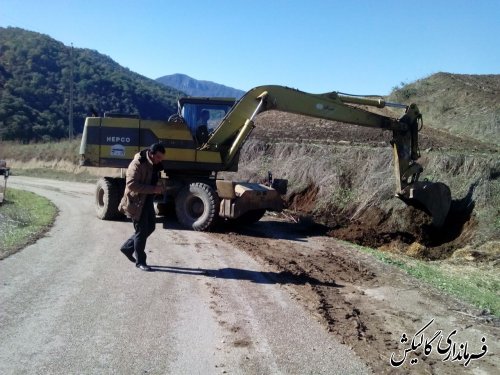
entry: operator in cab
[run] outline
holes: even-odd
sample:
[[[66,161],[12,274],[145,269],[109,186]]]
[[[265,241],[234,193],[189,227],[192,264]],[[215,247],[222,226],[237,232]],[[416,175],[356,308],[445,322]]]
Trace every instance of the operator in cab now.
[[[210,117],[209,111],[204,109],[200,112],[200,116],[197,124],[196,135],[196,140],[198,144],[199,145],[204,144],[208,139],[208,121]]]

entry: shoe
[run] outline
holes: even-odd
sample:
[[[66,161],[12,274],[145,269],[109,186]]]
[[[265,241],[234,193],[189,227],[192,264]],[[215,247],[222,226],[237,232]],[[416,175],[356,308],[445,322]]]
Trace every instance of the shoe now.
[[[150,272],[152,271],[151,267],[150,267],[147,265],[143,263],[138,263],[140,264],[136,264],[136,267],[144,271]]]
[[[136,259],[134,257],[131,253],[129,253],[123,249],[120,249],[120,250],[128,259],[129,260],[134,263],[136,263]]]

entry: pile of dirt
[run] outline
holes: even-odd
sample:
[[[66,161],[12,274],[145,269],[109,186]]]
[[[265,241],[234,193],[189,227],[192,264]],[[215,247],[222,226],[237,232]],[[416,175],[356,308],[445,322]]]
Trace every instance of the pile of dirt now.
[[[449,321],[449,327],[440,327],[449,332],[454,328],[467,325],[477,335],[485,330],[493,335],[498,331],[498,320],[491,317],[482,317],[480,312],[443,295],[429,291],[429,286],[424,286],[393,267],[376,262],[369,256],[344,245],[332,238],[323,236],[325,228],[306,220],[300,221],[266,217],[263,221],[248,227],[210,234],[218,239],[233,244],[270,268],[276,271],[277,282],[287,287],[294,298],[321,321],[343,343],[353,348],[377,374],[393,373],[395,369],[390,366],[389,359],[392,352],[399,353],[401,349],[399,339],[402,332],[414,332],[425,323],[421,317],[427,317],[429,313],[441,325]],[[419,355],[419,373],[456,374],[457,366],[446,367],[436,358]],[[492,363],[480,363],[488,371],[495,367]],[[470,316],[478,317],[471,325]]]
[[[354,219],[349,219],[349,215],[342,211],[335,211],[316,213],[312,210],[315,197],[318,191],[318,186],[309,186],[304,192],[292,195],[287,202],[289,208],[298,218],[310,218],[326,227],[326,231],[329,236],[372,248],[379,248],[383,250],[396,251],[416,258],[428,260],[439,260],[449,258],[457,250],[463,248],[465,244],[469,243],[474,234],[477,223],[473,214],[473,205],[464,205],[463,202],[453,201],[449,214],[443,226],[439,227],[432,226],[432,218],[422,211],[409,206],[394,213],[393,210],[385,211],[375,206],[369,207]],[[396,219],[403,223],[403,227],[395,223]]]
[[[328,228],[331,236],[365,246],[400,252],[420,259],[435,260],[448,258],[457,250],[473,242],[478,223],[473,194],[478,184],[498,178],[494,168],[489,172],[471,172],[474,168],[479,170],[480,159],[474,160],[475,155],[498,155],[498,149],[495,145],[464,137],[455,136],[445,131],[426,126],[419,134],[419,143],[422,157],[419,161],[425,168],[423,177],[445,178],[455,196],[463,192],[464,183],[471,185],[462,198],[453,200],[448,218],[442,227],[438,228],[431,225],[431,218],[421,211],[401,205],[384,203],[390,200],[387,187],[382,185],[388,181],[391,166],[380,162],[390,154],[391,132],[381,130],[275,111],[268,111],[256,117],[256,127],[251,137],[268,149],[263,156],[252,155],[252,159],[262,158],[261,165],[272,165],[266,162],[266,157],[273,160],[278,176],[302,169],[302,173],[294,172],[291,178],[293,191],[286,198],[287,206],[295,216],[309,217]],[[287,154],[271,150],[277,142],[295,144],[295,149]],[[374,201],[361,202],[359,196],[373,194],[377,197]],[[486,194],[496,188],[494,184],[480,187]],[[288,166],[285,160],[300,159],[304,160]],[[388,109],[377,110],[385,115],[394,116]],[[358,187],[371,179],[371,191],[366,186]],[[462,192],[454,190],[450,182],[461,188]],[[336,196],[336,191],[345,190],[345,195]],[[378,169],[370,168],[373,163],[379,163]],[[359,149],[359,153],[341,151]],[[322,164],[326,158],[332,158],[329,163]],[[326,203],[324,198],[330,194],[330,201]],[[317,169],[322,171],[314,174],[311,169]],[[366,203],[366,207],[359,209],[361,203]],[[275,162],[275,158],[283,158],[281,162]],[[302,186],[298,190],[292,183]],[[349,164],[345,158],[352,158]],[[469,181],[473,177],[476,181]]]

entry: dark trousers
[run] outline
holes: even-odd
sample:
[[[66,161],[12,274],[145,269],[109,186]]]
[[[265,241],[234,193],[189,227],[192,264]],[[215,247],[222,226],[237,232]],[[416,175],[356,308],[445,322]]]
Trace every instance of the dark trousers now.
[[[135,250],[136,264],[146,264],[146,259],[147,257],[145,252],[146,240],[155,230],[156,218],[154,209],[152,196],[148,197],[145,203],[139,220],[137,221],[133,220],[133,224],[136,232],[123,244],[122,251],[132,255]]]

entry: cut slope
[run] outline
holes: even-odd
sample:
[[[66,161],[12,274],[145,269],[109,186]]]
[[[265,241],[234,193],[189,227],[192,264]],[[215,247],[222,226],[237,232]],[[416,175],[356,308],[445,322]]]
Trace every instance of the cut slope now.
[[[383,147],[388,146],[392,136],[391,132],[328,120],[319,119],[293,114],[274,111],[268,111],[257,116],[255,121],[256,127],[251,135],[252,138],[270,142],[283,141],[332,144],[333,143],[342,143],[348,145],[355,145],[378,146]],[[495,152],[499,149],[495,144],[458,136],[425,124],[419,135],[419,144],[421,150],[431,149],[452,150],[485,151]],[[396,114],[385,110],[385,114],[398,118],[403,112]]]
[[[394,198],[394,179],[392,169],[391,132],[273,111],[268,111],[255,118],[256,127],[242,153],[240,166],[239,177],[257,180],[264,177],[269,170],[278,178],[286,178],[290,181],[287,202],[290,209],[298,215],[312,216],[317,221],[327,225],[334,236],[371,247],[388,246],[399,251],[410,252],[415,256],[428,259],[442,259],[450,256],[457,250],[469,245],[477,248],[489,241],[500,239],[500,229],[497,218],[500,214],[500,157],[497,145],[471,138],[454,135],[445,130],[432,128],[427,120],[420,134],[421,163],[425,169],[421,177],[442,182],[450,186],[453,200],[449,218],[442,229],[436,230],[430,227],[430,218],[420,211],[407,207],[400,201]],[[382,108],[384,114],[399,117],[403,115]],[[424,119],[428,117],[423,111]]]
[[[424,115],[424,122],[435,128],[446,130],[453,134],[494,143],[500,147],[500,75],[474,75],[443,73],[438,73],[401,87],[396,87],[389,97],[390,101],[411,102],[417,103]]]

